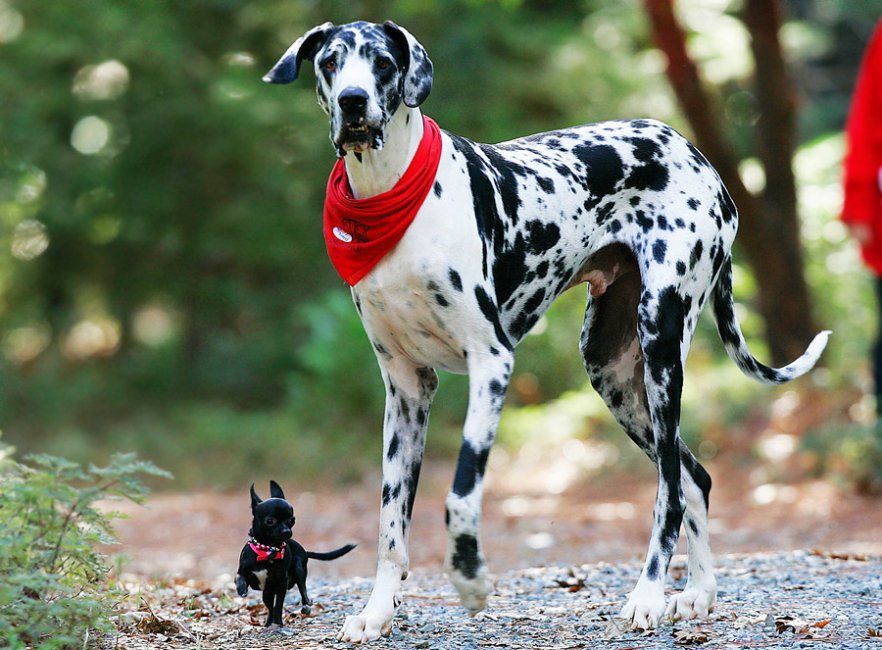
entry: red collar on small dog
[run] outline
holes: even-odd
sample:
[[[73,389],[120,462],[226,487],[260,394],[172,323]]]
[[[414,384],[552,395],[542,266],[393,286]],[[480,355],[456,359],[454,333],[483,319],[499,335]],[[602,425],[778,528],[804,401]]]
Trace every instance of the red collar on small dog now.
[[[248,543],[248,544],[257,556],[257,561],[267,561],[284,558],[285,550],[285,544],[279,547],[275,547],[261,544],[252,537],[250,537]]]

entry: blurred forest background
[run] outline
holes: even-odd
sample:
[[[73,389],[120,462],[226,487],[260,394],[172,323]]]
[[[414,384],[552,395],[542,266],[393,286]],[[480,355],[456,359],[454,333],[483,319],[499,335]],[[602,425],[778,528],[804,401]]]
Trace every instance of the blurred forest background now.
[[[100,463],[116,450],[133,451],[176,473],[176,485],[228,488],[260,475],[350,481],[379,462],[383,394],[374,357],[344,286],[326,259],[320,224],[325,181],[334,160],[326,119],[316,104],[311,70],[291,87],[268,87],[260,78],[295,38],[317,23],[393,19],[417,36],[435,62],[435,89],[423,108],[445,128],[478,140],[494,142],[569,124],[648,116],[667,121],[697,142],[715,160],[672,87],[649,10],[668,3],[632,0],[422,0],[319,2],[308,0],[89,1],[0,0],[0,430],[17,452],[41,451]],[[797,453],[803,472],[856,475],[873,432],[874,404],[868,393],[868,349],[875,334],[873,287],[838,216],[844,121],[862,51],[882,10],[882,0],[781,0],[780,45],[793,88],[795,204],[804,266],[783,283],[756,269],[768,257],[755,225],[736,245],[735,292],[742,324],[758,357],[769,360],[783,354],[767,321],[769,305],[784,304],[805,275],[810,325],[834,330],[823,367],[798,384],[771,390],[742,377],[728,360],[709,316],[702,321],[688,366],[682,432],[705,460],[732,446],[766,454]],[[590,465],[618,455],[629,445],[588,385],[577,350],[585,292],[575,289],[560,300],[521,345],[501,430],[502,454],[572,441],[567,453]],[[710,102],[708,111],[746,195],[775,206],[779,190],[766,183],[769,160],[762,155],[765,104],[750,25],[750,0],[678,0],[675,15]],[[456,453],[466,398],[466,378],[444,375],[432,418],[428,452],[440,458]]]

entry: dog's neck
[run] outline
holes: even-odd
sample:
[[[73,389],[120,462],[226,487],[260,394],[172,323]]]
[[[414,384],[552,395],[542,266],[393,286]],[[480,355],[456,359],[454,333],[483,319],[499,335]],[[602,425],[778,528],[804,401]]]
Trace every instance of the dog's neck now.
[[[351,152],[346,155],[344,160],[351,190],[356,199],[366,199],[391,190],[406,171],[418,147],[423,135],[424,129],[421,111],[416,108],[410,108],[402,105],[386,126],[384,146],[381,150],[369,149],[358,156]]]

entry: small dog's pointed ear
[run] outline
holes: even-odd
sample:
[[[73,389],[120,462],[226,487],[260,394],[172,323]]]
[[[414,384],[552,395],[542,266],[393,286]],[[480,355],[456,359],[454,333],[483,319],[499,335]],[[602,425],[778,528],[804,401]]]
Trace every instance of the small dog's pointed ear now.
[[[414,108],[423,103],[431,91],[433,76],[433,65],[424,48],[408,31],[391,21],[387,21],[382,25],[386,34],[401,47],[407,57],[408,62],[406,68],[403,87],[403,102],[409,107]]]
[[[276,498],[285,499],[285,497],[282,488],[274,480],[270,480],[270,493],[272,498]]]
[[[334,24],[327,22],[311,29],[293,43],[269,72],[263,78],[264,82],[276,84],[285,84],[295,81],[298,77],[301,64],[303,60],[313,60],[318,50],[325,42]]]
[[[254,484],[252,484],[250,490],[251,499],[251,503],[252,511],[258,505],[260,504],[262,500],[256,492]]]

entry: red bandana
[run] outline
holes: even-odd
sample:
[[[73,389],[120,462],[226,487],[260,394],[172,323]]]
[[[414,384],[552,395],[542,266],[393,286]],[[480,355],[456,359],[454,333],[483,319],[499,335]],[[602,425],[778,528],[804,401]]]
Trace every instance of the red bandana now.
[[[400,241],[432,188],[440,160],[442,145],[440,130],[434,121],[424,116],[424,134],[412,161],[402,177],[391,190],[377,196],[360,200],[353,198],[343,160],[338,160],[330,175],[324,209],[324,235],[329,256],[338,273],[349,285],[354,286]]]

